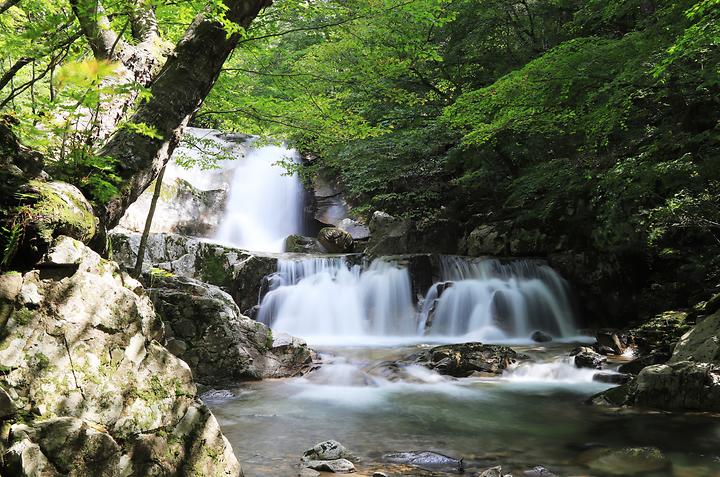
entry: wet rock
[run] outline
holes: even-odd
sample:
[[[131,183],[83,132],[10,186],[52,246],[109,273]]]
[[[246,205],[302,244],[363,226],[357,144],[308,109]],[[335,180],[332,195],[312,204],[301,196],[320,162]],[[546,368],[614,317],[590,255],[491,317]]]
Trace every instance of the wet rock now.
[[[311,469],[318,471],[337,473],[351,473],[356,471],[354,464],[346,459],[337,459],[335,460],[313,460],[307,461],[303,464]]]
[[[218,287],[185,277],[160,275],[146,278],[152,285],[147,291],[157,311],[163,318],[171,336],[181,337],[182,341],[172,337],[167,344],[169,349],[188,362],[197,381],[206,385],[214,385],[232,383],[244,379],[296,376],[308,370],[315,356],[303,341],[280,333],[276,338],[265,325],[243,316],[230,295]]]
[[[637,348],[638,355],[642,357],[653,352],[670,355],[675,345],[680,338],[692,328],[692,324],[689,318],[689,314],[684,311],[667,311],[656,315],[639,326],[628,331],[628,335],[631,336],[633,341]]]
[[[497,466],[495,467],[489,468],[485,470],[478,474],[478,477],[503,477],[502,468],[501,466]]]
[[[307,468],[302,468],[298,473],[298,477],[319,477],[321,474],[317,471],[313,469]]]
[[[542,466],[536,466],[531,469],[523,471],[523,474],[528,477],[557,477],[556,475],[546,468]]]
[[[574,363],[577,368],[601,369],[603,364],[607,361],[607,358],[594,351],[592,348],[585,347],[581,347],[573,351],[574,356]]]
[[[629,382],[632,378],[630,375],[621,373],[603,372],[593,374],[593,381],[605,383],[610,384],[623,384]]]
[[[641,448],[605,449],[589,452],[599,454],[591,459],[586,464],[591,470],[600,473],[614,475],[632,475],[660,471],[670,466],[670,461],[659,449],[651,447],[643,447]]]
[[[666,364],[651,365],[643,368],[632,382],[594,396],[590,401],[595,404],[615,406],[630,405],[667,410],[720,411],[720,364],[718,352],[718,333],[720,329],[720,311],[702,321],[682,337],[676,346],[672,356]]]
[[[462,458],[458,459],[434,452],[428,451],[413,451],[387,454],[384,457],[388,462],[411,465],[429,469],[438,470],[446,469],[464,473],[464,463]]]
[[[541,343],[548,342],[552,341],[553,337],[548,334],[542,331],[539,330],[535,331],[531,334],[531,339],[536,342]]]
[[[622,373],[636,375],[643,369],[648,366],[658,364],[662,364],[668,361],[671,355],[661,352],[653,352],[647,355],[639,357],[629,362],[623,364],[617,369]]]
[[[205,402],[219,402],[226,401],[237,396],[232,392],[228,390],[220,389],[211,389],[204,392],[199,397]]]
[[[387,474],[383,472],[375,471],[377,472],[373,472],[372,477],[389,477],[388,474]]]
[[[322,247],[330,253],[349,253],[353,251],[353,237],[347,232],[335,227],[325,227],[319,231],[317,238]]]
[[[457,377],[466,377],[476,372],[482,373],[499,374],[519,360],[528,359],[525,355],[519,354],[507,346],[487,345],[476,343],[468,343],[438,346],[411,356],[406,360],[433,370],[441,374]]]
[[[32,413],[12,414],[3,418],[10,431],[1,437],[0,474],[21,476],[38,475],[105,476],[132,475],[175,475],[190,467],[202,475],[240,475],[240,466],[210,410],[197,399],[192,373],[186,364],[174,356],[157,342],[163,338],[163,327],[140,283],[121,271],[117,264],[103,259],[80,243],[61,238],[55,241],[57,252],[68,246],[77,247],[79,253],[65,254],[63,261],[76,264],[62,279],[40,278],[42,270],[34,270],[23,275],[23,288],[33,288],[39,298],[33,310],[11,318],[6,327],[9,332],[0,339],[0,360],[5,370],[0,376],[0,385],[18,408],[31,409]]]
[[[317,444],[303,453],[303,460],[324,460],[349,459],[354,460],[355,458],[342,444],[334,440],[328,440]]]
[[[621,337],[615,331],[611,330],[599,330],[596,335],[596,338],[598,346],[605,347],[612,349],[614,353],[619,355],[623,353],[627,347],[627,345]]]
[[[288,236],[285,240],[284,245],[284,251],[291,253],[301,253],[318,254],[327,252],[317,239],[312,237],[308,237],[296,234]]]

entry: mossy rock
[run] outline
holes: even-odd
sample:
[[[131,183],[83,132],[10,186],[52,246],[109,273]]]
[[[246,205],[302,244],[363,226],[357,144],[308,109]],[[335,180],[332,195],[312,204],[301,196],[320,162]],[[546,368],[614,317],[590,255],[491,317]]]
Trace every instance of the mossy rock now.
[[[54,237],[64,235],[86,243],[92,239],[97,231],[98,221],[89,202],[75,186],[62,182],[45,182],[38,180],[31,180],[22,192],[36,197],[36,201],[30,205],[20,207],[21,212],[27,214],[32,226],[37,230],[38,237],[47,244],[51,243]]]

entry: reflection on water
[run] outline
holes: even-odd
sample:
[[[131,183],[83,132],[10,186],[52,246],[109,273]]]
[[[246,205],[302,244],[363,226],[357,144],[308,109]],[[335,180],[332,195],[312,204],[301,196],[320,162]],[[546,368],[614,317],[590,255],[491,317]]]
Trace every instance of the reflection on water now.
[[[592,371],[577,370],[557,356],[567,349],[530,350],[539,363],[519,367],[498,379],[449,379],[421,368],[405,369],[401,379],[393,380],[372,373],[372,363],[407,354],[407,350],[369,349],[332,349],[334,355],[321,370],[304,378],[251,383],[235,391],[237,398],[210,403],[248,476],[296,476],[298,458],[306,448],[326,439],[337,439],[363,459],[359,470],[388,468],[382,457],[385,453],[414,450],[430,450],[456,457],[464,457],[471,471],[501,464],[506,472],[522,475],[522,470],[542,464],[559,475],[603,475],[588,470],[581,462],[588,449],[598,446],[619,447],[657,446],[671,458],[675,467],[653,476],[720,476],[720,419],[702,416],[626,413],[612,413],[583,404],[586,397],[609,386],[592,381]]]

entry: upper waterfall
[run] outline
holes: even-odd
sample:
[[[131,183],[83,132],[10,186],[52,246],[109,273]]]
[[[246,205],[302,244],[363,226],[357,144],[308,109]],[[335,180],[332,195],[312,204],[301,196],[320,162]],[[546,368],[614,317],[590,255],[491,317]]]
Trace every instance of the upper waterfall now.
[[[283,160],[299,161],[299,154],[293,149],[288,149],[283,146],[269,145],[256,148],[252,148],[235,170],[224,215],[215,238],[219,242],[253,251],[274,252],[283,252],[284,239],[289,235],[300,232],[302,227],[303,188],[296,174],[290,174],[277,162]]]

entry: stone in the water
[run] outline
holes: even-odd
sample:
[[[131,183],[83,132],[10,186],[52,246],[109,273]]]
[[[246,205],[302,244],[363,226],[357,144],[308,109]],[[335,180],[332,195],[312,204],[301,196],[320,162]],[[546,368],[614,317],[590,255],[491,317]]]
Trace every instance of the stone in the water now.
[[[338,473],[351,473],[356,471],[354,464],[348,460],[340,458],[342,459],[328,460],[310,460],[305,462],[304,465],[312,469],[319,471]]]
[[[502,467],[501,466],[497,466],[495,467],[489,468],[480,473],[478,477],[503,477],[502,471]]]
[[[353,251],[353,238],[350,233],[335,227],[324,227],[318,234],[318,241],[329,253],[348,253]]]
[[[302,468],[298,473],[298,477],[319,477],[321,474],[317,471],[313,469],[307,468]]]
[[[573,351],[573,354],[575,354],[574,363],[577,368],[601,369],[604,362],[608,359],[590,348],[586,347],[580,347]]]
[[[603,372],[598,372],[593,377],[593,381],[605,383],[610,384],[622,384],[627,383],[631,379],[631,375],[621,373]]]
[[[328,440],[317,444],[313,447],[305,451],[303,455],[303,461],[319,461],[343,459],[357,459],[341,444],[334,440]]]
[[[615,475],[632,475],[663,470],[669,466],[670,462],[667,458],[659,449],[652,447],[642,447],[640,448],[606,449],[586,464],[590,469],[599,473]]]
[[[600,346],[609,348],[613,350],[614,354],[622,354],[627,347],[622,338],[615,332],[611,330],[599,330],[596,335],[597,343]]]
[[[389,477],[387,473],[377,471],[372,474],[372,477]]]
[[[407,360],[431,369],[441,374],[457,377],[468,377],[475,372],[495,374],[500,374],[511,365],[522,359],[527,359],[527,356],[517,353],[509,347],[493,345],[486,345],[477,342],[438,346],[411,356]]]
[[[534,332],[533,332],[531,336],[532,340],[539,343],[548,342],[552,341],[552,336],[542,331],[538,330]]]
[[[523,474],[528,477],[557,477],[556,475],[546,468],[542,466],[536,466],[531,469],[524,471]]]
[[[234,393],[228,390],[220,389],[211,389],[201,394],[200,397],[203,401],[208,402],[218,402],[227,400],[236,397]]]
[[[462,473],[464,470],[464,463],[462,458],[458,459],[434,452],[430,451],[412,451],[408,452],[403,452],[384,455],[387,461],[395,463],[408,464],[420,467],[433,468],[441,468],[452,469]]]

